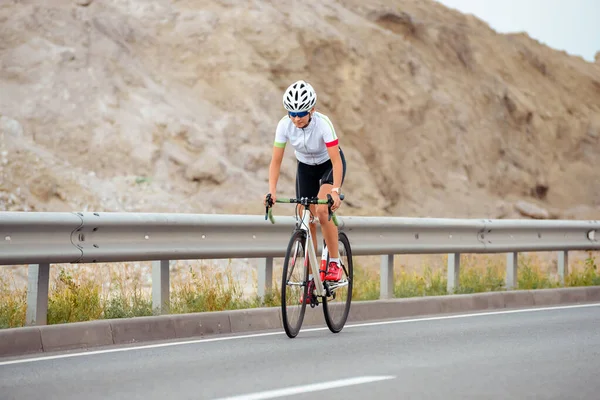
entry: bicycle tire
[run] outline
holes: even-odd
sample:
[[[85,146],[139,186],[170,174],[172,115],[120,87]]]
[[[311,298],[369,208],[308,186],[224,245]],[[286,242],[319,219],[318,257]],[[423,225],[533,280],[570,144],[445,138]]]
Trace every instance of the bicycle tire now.
[[[352,253],[349,240],[344,232],[338,232],[338,241],[340,245],[340,257],[342,253],[342,245],[344,254],[346,254],[347,258],[346,264],[344,265],[344,272],[348,281],[345,305],[339,321],[334,321],[332,309],[335,305],[335,303],[328,301],[327,296],[323,297],[323,310],[326,323],[331,332],[338,333],[343,329],[348,317],[351,305],[353,281],[353,268]],[[325,284],[329,285],[330,281]]]
[[[297,336],[303,323],[306,307],[306,302],[302,301],[298,297],[292,298],[292,296],[288,299],[287,288],[291,256],[295,249],[295,245],[298,241],[301,245],[302,253],[302,258],[304,261],[304,251],[306,244],[306,233],[301,230],[295,230],[290,239],[288,244],[284,261],[281,286],[281,293],[282,319],[284,330],[289,338],[293,338]],[[288,301],[301,303],[295,307],[299,307],[299,315],[297,321],[294,323],[288,314]],[[306,299],[308,286],[308,269],[302,265],[303,270],[302,277],[302,299]]]

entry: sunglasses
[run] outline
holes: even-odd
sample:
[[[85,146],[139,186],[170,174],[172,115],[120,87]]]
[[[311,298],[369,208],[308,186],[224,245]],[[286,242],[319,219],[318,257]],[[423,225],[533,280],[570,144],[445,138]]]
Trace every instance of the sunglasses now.
[[[293,118],[296,117],[302,118],[308,115],[309,113],[309,111],[303,111],[301,112],[288,112],[288,115]]]

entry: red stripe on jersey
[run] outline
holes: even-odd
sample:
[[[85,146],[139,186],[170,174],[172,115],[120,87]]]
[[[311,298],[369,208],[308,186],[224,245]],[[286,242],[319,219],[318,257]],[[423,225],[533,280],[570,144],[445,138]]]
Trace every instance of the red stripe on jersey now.
[[[327,147],[332,147],[338,145],[338,139],[335,139],[334,141],[327,143],[326,144]]]

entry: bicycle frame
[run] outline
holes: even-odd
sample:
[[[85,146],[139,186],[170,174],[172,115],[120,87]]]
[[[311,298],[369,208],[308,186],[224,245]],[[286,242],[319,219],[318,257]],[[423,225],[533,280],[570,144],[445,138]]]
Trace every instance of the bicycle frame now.
[[[312,235],[309,228],[310,218],[311,212],[303,206],[303,211],[301,219],[297,224],[301,230],[305,231],[307,239],[304,252],[305,262],[309,262],[310,264],[317,294],[317,296],[326,296],[326,291],[323,282],[321,279],[319,271],[320,265],[317,258],[315,249],[313,244]],[[324,242],[322,252],[322,256],[321,260],[327,259],[328,250],[326,245]],[[308,268],[308,265],[304,266]]]

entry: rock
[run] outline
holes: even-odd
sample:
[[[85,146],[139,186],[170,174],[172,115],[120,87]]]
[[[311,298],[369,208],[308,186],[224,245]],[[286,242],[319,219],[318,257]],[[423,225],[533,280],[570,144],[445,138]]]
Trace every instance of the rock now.
[[[600,51],[598,51],[597,53],[596,51],[595,58],[595,62],[599,64],[600,64]]]
[[[546,179],[542,178],[537,181],[534,187],[531,191],[532,196],[533,196],[539,199],[544,200],[545,199],[547,195],[549,190],[549,186]]]
[[[495,214],[494,218],[498,219],[502,219],[507,217],[511,211],[509,203],[506,202],[502,200],[500,200],[496,202],[495,207]]]
[[[75,3],[80,6],[84,6],[86,7],[90,5],[93,1],[94,0],[75,0]]]
[[[589,122],[587,131],[587,135],[592,139],[596,139],[600,138],[600,115],[594,115]]]
[[[192,154],[183,147],[174,143],[168,142],[164,142],[162,150],[164,155],[170,160],[178,164],[186,166],[193,163],[194,158]]]
[[[585,220],[600,220],[600,206],[593,207],[586,205],[579,205],[568,209],[564,211],[564,215],[566,219]]]
[[[23,136],[23,128],[20,123],[16,120],[9,118],[5,116],[0,116],[0,134],[6,134],[11,136],[15,138],[19,138]]]
[[[524,201],[517,201],[514,206],[515,208],[521,215],[536,219],[546,219],[550,218],[550,213],[545,209],[532,203]]]
[[[46,174],[42,174],[33,179],[29,184],[29,191],[39,200],[46,202],[53,196],[57,194],[57,186],[55,178]]]
[[[185,176],[188,180],[220,184],[225,181],[227,177],[225,164],[219,158],[216,154],[205,152],[194,162],[186,169]]]
[[[392,32],[398,34],[405,36],[405,37],[416,36],[418,31],[418,24],[416,23],[411,15],[405,12],[397,12],[390,10],[379,10],[381,11],[371,12],[370,18],[376,22],[379,26]]]
[[[512,116],[515,122],[519,124],[527,124],[531,123],[533,116],[533,110],[536,108],[533,104],[521,90],[513,87],[506,87],[502,99],[504,105],[510,116]]]
[[[249,147],[244,153],[244,168],[248,171],[256,172],[264,168],[268,168],[271,160],[271,149],[267,147]]]

